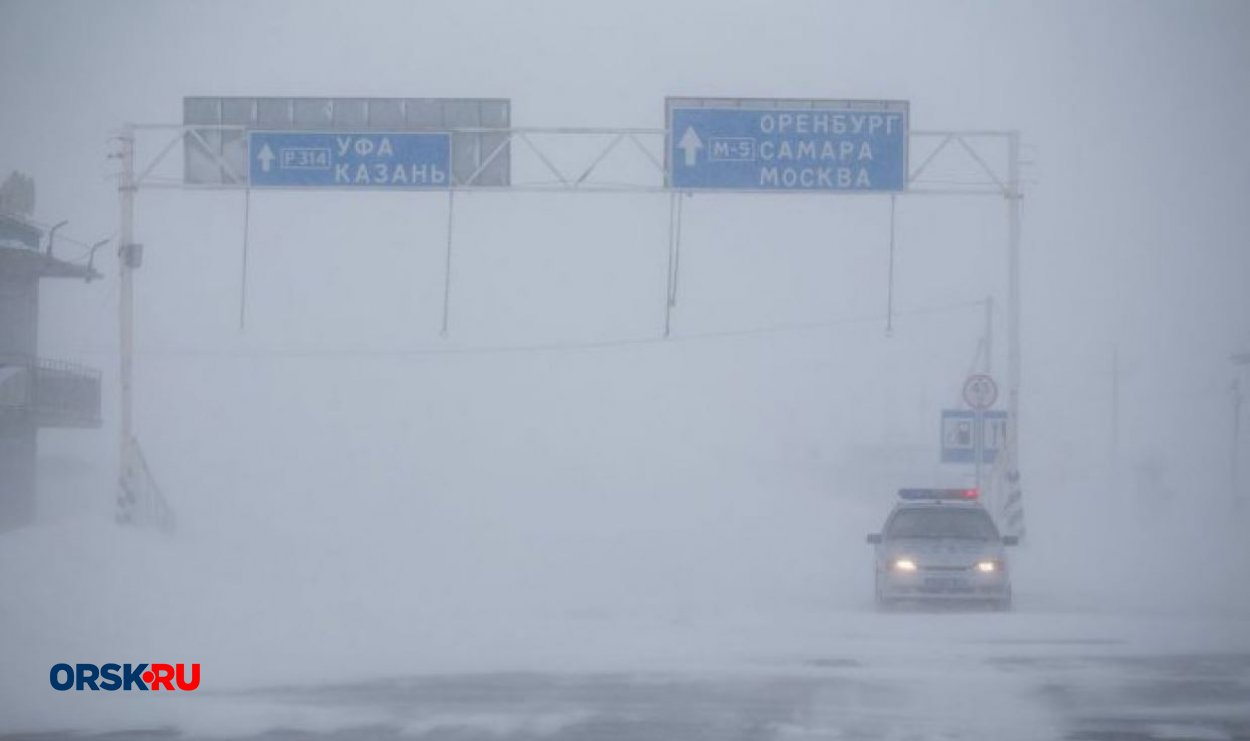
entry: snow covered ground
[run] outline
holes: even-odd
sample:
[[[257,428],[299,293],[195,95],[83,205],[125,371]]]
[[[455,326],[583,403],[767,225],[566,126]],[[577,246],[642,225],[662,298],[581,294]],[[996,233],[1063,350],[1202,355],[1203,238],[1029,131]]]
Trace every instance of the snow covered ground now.
[[[1243,554],[1222,538],[1184,538],[1188,552],[1140,549],[1130,536],[1099,546],[1099,524],[1067,528],[1066,538],[1040,536],[1014,553],[1018,610],[1008,615],[962,611],[876,614],[871,607],[870,550],[862,535],[878,526],[881,512],[825,498],[689,492],[671,519],[656,522],[637,513],[663,510],[662,498],[601,494],[593,502],[548,494],[544,503],[499,498],[490,509],[453,499],[412,499],[384,511],[315,497],[296,519],[258,499],[249,520],[198,510],[174,536],[119,528],[102,515],[58,520],[0,536],[0,657],[0,732],[157,730],[195,737],[241,737],[282,729],[300,733],[424,737],[674,738],[704,732],[708,738],[1060,738],[1087,731],[1136,729],[1145,738],[1236,737],[1250,717],[1250,617],[1244,584],[1218,583]],[[46,679],[54,662],[199,662],[204,678],[195,694],[55,692]],[[1038,506],[1038,532],[1045,533],[1045,506]]]

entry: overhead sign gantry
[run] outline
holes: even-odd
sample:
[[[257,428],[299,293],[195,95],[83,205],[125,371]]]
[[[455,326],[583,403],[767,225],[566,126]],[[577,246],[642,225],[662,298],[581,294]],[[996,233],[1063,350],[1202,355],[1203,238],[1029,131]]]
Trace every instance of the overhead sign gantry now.
[[[765,193],[874,195],[889,196],[891,287],[887,300],[887,332],[892,314],[895,201],[900,196],[976,196],[1002,198],[1007,204],[1007,420],[1002,457],[1018,504],[1017,440],[1020,361],[1019,323],[1020,141],[1018,131],[914,131],[907,101],[670,97],[665,100],[665,126],[646,128],[516,127],[511,124],[510,101],[499,99],[229,97],[184,97],[182,124],[126,124],[120,139],[121,262],[122,412],[123,480],[139,449],[131,436],[132,272],[142,251],[134,242],[134,198],[138,190],[218,188],[242,191],[243,233],[240,328],[245,320],[249,205],[252,191],[287,189],[442,191],[448,199],[442,330],[446,337],[451,306],[455,194],[461,191],[655,193],[669,197],[669,263],[663,336],[668,338],[677,291],[684,196],[696,193]],[[136,137],[156,135],[156,152],[136,168]],[[1022,510],[1017,506],[1007,519],[1014,533],[1024,534]],[[170,172],[171,156],[182,145],[182,172]],[[953,177],[944,165],[959,157],[964,172]],[[533,157],[513,168],[516,154]]]

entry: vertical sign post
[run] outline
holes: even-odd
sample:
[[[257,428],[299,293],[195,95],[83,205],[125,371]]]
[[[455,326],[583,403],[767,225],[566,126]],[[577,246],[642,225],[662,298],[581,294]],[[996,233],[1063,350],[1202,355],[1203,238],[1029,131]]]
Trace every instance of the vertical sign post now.
[[[980,409],[974,410],[975,469],[974,480],[976,489],[980,492],[982,481],[982,474],[984,450],[984,410]]]
[[[133,325],[133,270],[136,266],[137,248],[134,242],[134,201],[136,188],[134,170],[134,127],[127,124],[120,138],[120,156],[122,168],[119,185],[120,228],[118,244],[119,270],[119,322],[121,399],[118,462],[118,520],[128,523],[134,515],[131,491],[131,441],[133,434],[132,415]]]
[[[984,449],[984,432],[985,410],[991,407],[997,399],[998,393],[996,384],[990,376],[983,374],[975,374],[968,377],[963,388],[963,397],[965,401],[974,411],[974,427],[973,431],[975,470],[975,485],[979,490],[981,486]]]

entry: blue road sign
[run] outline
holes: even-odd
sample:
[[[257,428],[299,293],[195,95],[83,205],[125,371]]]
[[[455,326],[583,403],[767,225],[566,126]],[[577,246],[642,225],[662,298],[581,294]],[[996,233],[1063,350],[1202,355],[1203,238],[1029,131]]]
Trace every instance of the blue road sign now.
[[[976,463],[977,412],[965,409],[949,409],[941,411],[941,463]],[[1007,412],[1002,410],[986,410],[982,412],[982,464],[991,464],[996,460],[998,452],[1007,446]]]
[[[415,133],[252,131],[249,135],[249,183],[255,187],[318,187],[416,189],[426,188],[443,189],[450,187],[451,139],[448,133]]]
[[[676,189],[715,189],[821,191],[902,191],[907,187],[908,117],[905,102],[861,103],[842,108],[726,108],[673,106],[670,110],[669,184]]]

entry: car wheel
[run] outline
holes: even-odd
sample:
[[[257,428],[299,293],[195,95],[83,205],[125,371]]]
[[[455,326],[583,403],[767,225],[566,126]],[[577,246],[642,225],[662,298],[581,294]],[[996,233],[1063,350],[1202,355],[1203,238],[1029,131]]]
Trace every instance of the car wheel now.
[[[879,574],[874,573],[874,597],[875,607],[878,612],[887,612],[891,611],[894,605],[893,601],[887,599],[882,595]]]

